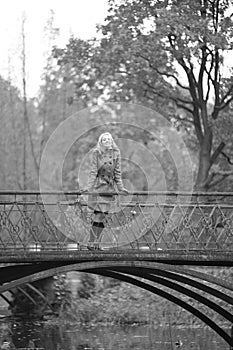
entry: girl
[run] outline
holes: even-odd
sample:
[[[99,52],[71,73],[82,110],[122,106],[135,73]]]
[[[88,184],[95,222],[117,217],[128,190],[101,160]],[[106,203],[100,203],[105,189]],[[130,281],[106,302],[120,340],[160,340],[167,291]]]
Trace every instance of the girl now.
[[[88,205],[94,212],[94,216],[93,218],[89,241],[91,244],[87,247],[90,249],[99,249],[98,243],[100,242],[101,233],[104,228],[104,220],[109,211],[111,204],[115,197],[111,192],[119,192],[127,194],[128,190],[124,188],[121,175],[121,158],[120,151],[113,139],[110,133],[107,132],[100,135],[98,142],[92,153],[91,167],[87,187],[87,191],[92,192],[98,192],[95,194],[89,195],[88,200]],[[96,246],[92,245],[93,242],[97,242]]]

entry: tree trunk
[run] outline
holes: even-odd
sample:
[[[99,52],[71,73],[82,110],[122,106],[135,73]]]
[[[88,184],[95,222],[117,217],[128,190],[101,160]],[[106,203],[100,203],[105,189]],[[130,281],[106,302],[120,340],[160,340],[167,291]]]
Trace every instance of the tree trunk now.
[[[211,167],[211,159],[212,139],[212,132],[213,131],[209,130],[204,134],[203,142],[200,144],[199,161],[198,171],[195,186],[195,190],[200,191],[207,191],[208,187],[208,181],[209,171]]]

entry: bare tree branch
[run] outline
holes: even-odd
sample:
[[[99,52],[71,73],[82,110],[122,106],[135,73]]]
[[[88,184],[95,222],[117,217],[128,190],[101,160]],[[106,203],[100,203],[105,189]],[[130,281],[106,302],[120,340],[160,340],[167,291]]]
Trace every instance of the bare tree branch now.
[[[214,172],[216,171],[211,172],[211,173],[206,180],[201,185],[207,188],[213,187],[214,186],[220,183],[226,178],[232,175],[233,175],[233,170],[229,171],[222,171],[221,170]],[[215,178],[218,177],[219,177],[220,175],[220,178]]]
[[[203,78],[205,70],[206,62],[207,60],[206,45],[204,44],[201,49],[202,55],[200,67],[198,79],[198,92],[199,98],[202,102],[204,100],[203,91]]]
[[[32,135],[29,118],[28,115],[27,98],[26,85],[26,58],[25,37],[25,23],[26,19],[25,14],[22,20],[22,34],[21,32],[22,38],[22,75],[23,87],[23,91],[24,123],[24,128],[28,130],[30,144],[31,148],[31,152],[38,177],[39,175],[39,166],[36,157],[33,144]],[[24,164],[23,168],[24,182],[24,188],[25,190],[27,186],[26,161],[26,130],[24,130],[24,158],[23,162]]]
[[[224,107],[227,107],[233,99],[233,95],[222,105],[218,106],[218,110],[220,111],[224,109],[226,108]]]
[[[176,104],[177,107],[185,110],[190,113],[193,113],[193,111],[186,106],[171,98]]]
[[[22,23],[22,29],[21,33],[22,37],[22,72],[23,92],[23,105],[24,109],[23,118],[23,169],[22,173],[23,181],[23,190],[27,190],[27,176],[26,165],[27,167],[26,160],[26,154],[27,150],[26,143],[26,136],[27,112],[27,108],[26,89],[26,81],[25,76],[26,78],[25,65],[25,23],[26,19],[25,14],[23,14]]]
[[[210,183],[208,187],[211,188],[209,187],[213,187],[220,183],[226,178],[232,174],[224,174],[226,175],[222,175],[222,177],[218,179],[217,179],[211,183]]]
[[[175,118],[175,119],[182,122],[184,121],[188,123],[193,125],[194,124],[192,119],[190,119],[183,117],[179,117],[177,114]]]
[[[215,56],[215,70],[213,83],[215,94],[215,100],[214,109],[212,114],[212,118],[215,119],[217,118],[219,111],[220,99],[220,94],[219,77],[218,78],[219,70],[219,54],[218,49],[216,49]]]
[[[181,65],[185,72],[187,76],[189,83],[189,91],[194,103],[195,104],[200,107],[200,103],[198,98],[196,90],[197,84],[193,71],[192,65],[190,63],[190,67],[187,66],[183,58],[181,57],[179,58],[177,58],[179,64]]]
[[[164,74],[164,76],[173,78],[176,82],[179,87],[181,87],[181,88],[189,91],[189,87],[187,86],[182,85],[178,78],[173,74],[165,72],[162,72],[150,62],[149,58],[146,57],[141,54],[138,54],[136,55],[147,61],[149,65],[149,67],[156,71],[158,74],[163,76]]]
[[[207,75],[207,91],[205,99],[205,102],[207,102],[209,98],[210,90],[210,83],[211,81],[213,85],[213,79],[211,74],[214,66],[213,54],[212,54],[211,50],[209,50],[209,54],[207,55],[210,55],[212,57],[210,67],[208,71],[206,65],[205,67],[205,71]]]
[[[16,181],[18,185],[20,190],[22,190],[22,186],[20,182],[20,178],[19,161],[19,156],[17,151],[17,147],[16,128],[15,119],[16,115],[14,103],[13,98],[12,85],[11,72],[10,59],[8,58],[9,59],[8,64],[8,70],[9,68],[8,76],[9,74],[8,79],[10,83],[9,88],[10,109],[10,115],[12,123],[13,139],[14,159],[15,170],[14,171],[16,175]]]
[[[223,142],[221,142],[212,155],[210,159],[211,166],[214,163],[222,151],[225,146],[225,143]]]
[[[233,91],[233,83],[229,88],[227,92],[226,92],[222,98],[220,104],[220,108],[221,106],[221,105],[225,103],[226,98],[230,96]]]
[[[142,82],[154,93],[162,97],[165,97],[174,101],[175,102],[181,102],[179,103],[187,104],[193,106],[193,102],[188,100],[185,100],[176,96],[174,96],[159,92],[157,89],[147,82],[145,81]],[[192,113],[192,110],[190,109],[187,110]],[[185,108],[187,109],[188,107],[186,106]]]
[[[227,155],[222,151],[221,150],[221,154],[226,158],[228,163],[231,165],[233,165],[233,162],[228,155]]]

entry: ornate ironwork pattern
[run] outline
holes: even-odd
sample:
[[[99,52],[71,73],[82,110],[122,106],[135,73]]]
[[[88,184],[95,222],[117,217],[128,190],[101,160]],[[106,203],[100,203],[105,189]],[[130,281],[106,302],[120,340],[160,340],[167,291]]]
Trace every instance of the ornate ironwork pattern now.
[[[98,243],[102,249],[125,249],[158,250],[183,250],[187,251],[200,250],[233,251],[233,194],[227,193],[156,193],[136,192],[129,195],[117,195],[117,200],[113,201],[108,212],[103,213],[103,230]],[[77,192],[57,193],[47,193],[45,202],[43,194],[36,192],[0,192],[0,251],[14,251],[16,255],[24,251],[36,252],[41,251],[47,251],[78,250],[87,249],[91,229],[95,216],[94,208],[90,206],[86,195]]]

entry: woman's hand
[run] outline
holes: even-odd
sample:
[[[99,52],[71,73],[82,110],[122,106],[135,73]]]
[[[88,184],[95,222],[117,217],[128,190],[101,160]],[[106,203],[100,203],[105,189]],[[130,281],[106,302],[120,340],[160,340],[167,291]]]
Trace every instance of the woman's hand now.
[[[80,194],[84,194],[84,193],[88,192],[88,189],[86,188],[82,189],[79,189]]]
[[[79,192],[77,200],[76,200],[77,202],[84,201],[84,202],[87,201],[87,197],[86,199],[88,190],[89,189],[85,188],[83,189],[79,189]]]
[[[125,194],[125,195],[129,194],[129,191],[125,188],[124,188],[120,190],[120,194]]]

